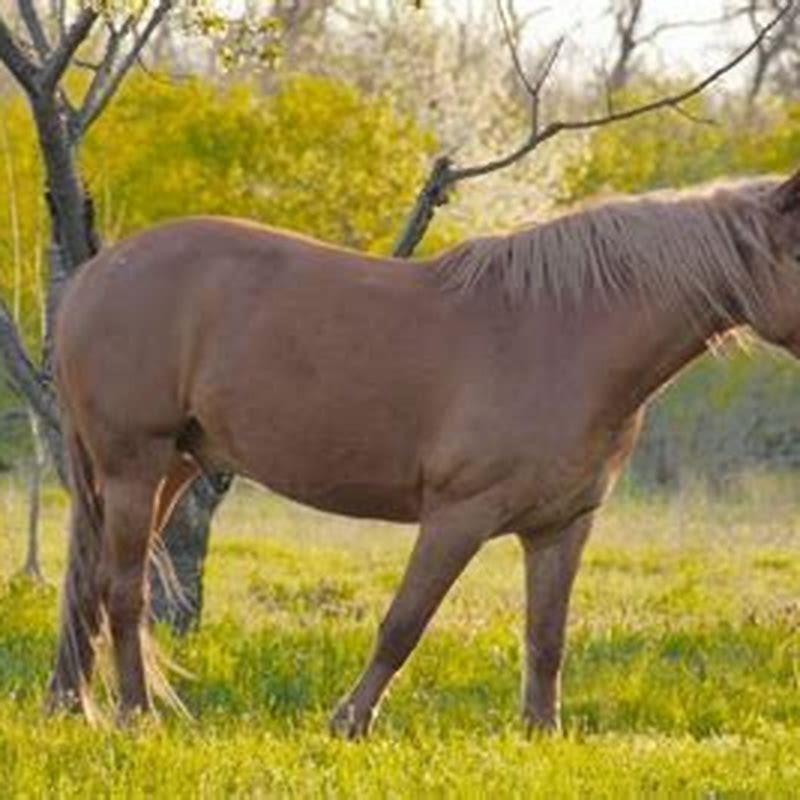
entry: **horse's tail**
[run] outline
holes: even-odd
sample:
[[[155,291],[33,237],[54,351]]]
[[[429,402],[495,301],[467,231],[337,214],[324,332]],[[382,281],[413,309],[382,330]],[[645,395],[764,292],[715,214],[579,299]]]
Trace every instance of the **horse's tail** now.
[[[94,471],[90,456],[81,438],[68,421],[64,426],[65,445],[71,494],[73,505],[73,520],[70,535],[86,553],[91,550],[93,555],[99,555],[99,547],[103,522],[103,512],[102,499],[94,483]],[[76,525],[76,521],[87,524]]]
[[[88,714],[92,712],[87,693],[87,685],[95,663],[95,641],[100,629],[102,617],[102,590],[100,574],[103,522],[103,504],[101,496],[95,485],[94,471],[90,455],[84,443],[66,415],[62,413],[64,436],[64,444],[71,497],[71,513],[67,568],[63,588],[60,631],[56,665],[50,689],[50,705],[54,710],[60,707],[76,708],[81,706]]]
[[[65,422],[65,446],[72,506],[69,536],[69,551],[65,603],[69,604],[79,597],[71,597],[74,592],[85,595],[89,592],[97,592],[96,596],[87,597],[97,608],[102,604],[100,578],[100,565],[104,519],[103,499],[95,483],[94,470],[89,452],[80,436],[70,423]],[[100,619],[91,623],[91,636],[96,635]]]
[[[51,705],[79,705],[90,719],[102,719],[103,715],[89,698],[88,683],[95,665],[95,655],[98,642],[109,638],[108,626],[104,624],[106,617],[106,588],[101,567],[101,559],[104,530],[104,505],[102,493],[96,485],[93,463],[86,445],[67,418],[64,423],[64,440],[72,502],[68,562],[62,601],[62,614],[57,663],[51,687]],[[167,679],[163,667],[188,675],[161,654],[150,636],[149,625],[144,625],[141,631],[146,680],[151,691],[169,706],[186,716],[190,716]],[[108,692],[113,694],[112,682],[105,669],[100,672]],[[71,695],[78,703],[72,703]]]

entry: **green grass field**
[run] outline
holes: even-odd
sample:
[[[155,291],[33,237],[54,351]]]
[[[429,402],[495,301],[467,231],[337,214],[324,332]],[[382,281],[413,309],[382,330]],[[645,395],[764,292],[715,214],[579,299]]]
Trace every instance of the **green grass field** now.
[[[47,720],[39,713],[54,648],[57,593],[11,577],[23,558],[24,493],[8,479],[0,485],[0,797],[226,797],[230,796],[369,797],[800,797],[800,505],[793,499],[792,480],[747,481],[723,501],[688,495],[660,501],[622,493],[603,514],[586,555],[575,593],[564,685],[564,737],[527,740],[518,718],[523,583],[517,543],[510,539],[489,545],[454,590],[385,702],[371,740],[351,745],[328,736],[327,715],[364,665],[378,621],[403,568],[414,531],[384,524],[348,521],[298,508],[247,486],[239,486],[218,517],[208,568],[206,616],[201,631],[181,643],[160,632],[161,649],[193,676],[173,678],[194,719],[189,722],[172,713],[124,732],[71,719]],[[57,584],[63,563],[65,498],[53,489],[45,503],[46,572]]]

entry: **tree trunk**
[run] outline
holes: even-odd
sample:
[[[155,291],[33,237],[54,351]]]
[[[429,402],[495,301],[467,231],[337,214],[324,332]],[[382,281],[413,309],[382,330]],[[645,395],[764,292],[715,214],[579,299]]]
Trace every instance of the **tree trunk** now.
[[[44,578],[41,567],[40,554],[40,517],[41,483],[42,476],[46,463],[46,454],[42,444],[38,417],[29,409],[30,430],[32,441],[32,460],[30,468],[29,485],[29,502],[27,552],[23,572],[34,581],[43,582]]]
[[[54,322],[61,297],[68,281],[99,248],[99,238],[95,229],[92,201],[78,173],[77,156],[80,140],[70,128],[68,111],[57,96],[32,103],[47,180],[47,193],[52,225],[52,240],[46,316],[46,333],[42,356],[42,370],[48,384],[52,385],[52,353]],[[178,507],[165,531],[159,566],[151,569],[151,593],[154,619],[168,623],[180,634],[198,625],[202,609],[202,580],[212,515],[227,490],[229,481],[212,477],[197,480]],[[44,438],[61,478],[65,478],[63,441],[60,430],[51,422],[44,425]],[[164,579],[169,575],[175,576],[173,580]]]
[[[204,476],[197,479],[176,508],[172,521],[164,533],[163,541],[151,561],[150,608],[153,620],[167,624],[177,633],[182,635],[199,626],[203,607],[203,588],[204,568],[208,547],[211,519],[227,490]]]

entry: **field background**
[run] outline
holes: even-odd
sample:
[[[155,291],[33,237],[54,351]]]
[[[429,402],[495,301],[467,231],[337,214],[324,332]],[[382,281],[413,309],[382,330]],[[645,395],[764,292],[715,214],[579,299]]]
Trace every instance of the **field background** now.
[[[208,565],[206,612],[201,631],[180,642],[159,631],[161,649],[194,677],[172,676],[195,721],[165,711],[159,724],[143,722],[127,733],[105,723],[94,729],[75,719],[45,720],[40,710],[54,649],[57,591],[13,577],[23,557],[25,506],[22,488],[8,477],[0,485],[0,789],[4,796],[102,797],[271,795],[359,797],[451,796],[586,797],[794,797],[800,783],[800,514],[792,479],[762,476],[743,479],[721,499],[695,488],[660,500],[624,485],[600,519],[575,589],[564,685],[564,737],[527,740],[518,717],[521,671],[522,579],[519,546],[511,539],[488,545],[456,587],[386,700],[370,741],[354,744],[333,740],[327,733],[327,715],[361,669],[412,544],[413,529],[370,522],[355,522],[311,512],[240,483],[217,518]],[[54,488],[44,495],[45,572],[55,583],[62,572],[66,497]]]
[[[51,586],[20,579],[27,525],[26,488],[37,450],[25,399],[12,393],[0,364],[0,797],[304,797],[800,797],[800,506],[795,493],[800,460],[800,386],[797,363],[763,346],[698,361],[653,407],[626,482],[601,517],[576,586],[565,675],[564,736],[528,741],[519,720],[523,599],[520,555],[513,540],[490,544],[460,581],[388,697],[371,741],[354,745],[334,740],[327,733],[328,714],[362,669],[412,544],[412,530],[315,514],[240,483],[214,521],[202,628],[182,641],[158,631],[161,649],[188,673],[172,677],[194,720],[166,711],[160,723],[143,722],[130,731],[43,716],[40,710],[53,657],[65,544],[66,496],[48,482],[43,493],[43,568]],[[517,0],[519,60],[510,57],[496,0],[372,0],[223,3],[179,1],[143,55],[147,70],[132,70],[76,155],[79,176],[95,201],[96,231],[106,245],[168,219],[193,214],[237,215],[370,253],[390,254],[437,154],[451,154],[460,167],[492,161],[530,137],[531,99],[515,72],[521,64],[532,79],[555,53],[544,13],[571,14],[566,40],[544,86],[541,122],[586,119],[652,101],[688,87],[752,39],[740,13],[712,27],[710,15],[733,4],[610,0],[553,3]],[[510,168],[458,186],[415,253],[428,256],[471,236],[504,233],[610,195],[692,186],[710,180],[795,172],[800,151],[800,17],[791,14],[755,59],[689,102],[619,124],[559,136]],[[39,141],[27,102],[7,69],[0,69],[0,298],[33,362],[41,364],[51,266],[62,266],[53,242]],[[74,103],[93,79],[85,67],[107,51],[109,25],[98,25],[62,84]],[[248,7],[243,26],[267,35],[241,41],[224,19],[185,19],[221,5]],[[0,18],[25,40],[24,7],[58,10],[62,3],[0,1]],[[126,10],[142,11],[156,2],[100,1],[124,31]],[[774,3],[752,3],[755,25],[766,23]],[[61,25],[49,16],[44,27],[53,36]],[[469,18],[446,10],[470,5]],[[99,706],[114,716],[101,689]]]

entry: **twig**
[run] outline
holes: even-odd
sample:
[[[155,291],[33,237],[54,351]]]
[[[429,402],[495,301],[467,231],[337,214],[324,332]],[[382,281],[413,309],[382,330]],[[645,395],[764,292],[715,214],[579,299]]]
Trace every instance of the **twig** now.
[[[81,130],[85,132],[103,111],[110,100],[114,95],[126,74],[137,61],[146,45],[155,31],[174,6],[176,0],[160,0],[147,23],[141,33],[135,36],[130,48],[127,53],[117,66],[111,71],[103,82],[91,96],[87,96],[82,108],[78,113],[78,120]]]
[[[91,108],[96,104],[99,93],[103,91],[110,78],[116,64],[121,43],[132,27],[134,18],[129,15],[119,30],[109,25],[109,33],[105,51],[101,61],[94,69],[94,75],[83,101],[83,108]],[[81,114],[77,119],[81,124]]]
[[[661,109],[668,108],[687,115],[681,104],[699,94],[747,58],[779,23],[794,5],[795,0],[788,0],[768,24],[764,26],[750,44],[727,62],[687,89],[644,104],[594,117],[577,120],[555,120],[539,131],[537,125],[533,124],[525,141],[509,153],[481,164],[458,168],[453,166],[448,157],[437,159],[394,250],[395,256],[404,257],[411,255],[426,231],[435,213],[435,208],[447,202],[449,192],[454,185],[461,181],[485,175],[505,168],[520,160],[546,141],[565,131],[583,131],[631,119]],[[548,76],[557,55],[556,51],[542,71],[542,79],[531,86],[534,97],[538,96]]]
[[[44,62],[50,53],[51,49],[37,11],[32,0],[18,0],[18,6],[24,22],[30,34],[32,43],[41,61]]]
[[[706,117],[695,114],[682,107],[681,105],[675,105],[670,107],[674,112],[688,120],[697,124],[704,125],[708,125],[712,126],[717,125],[717,121],[710,117]]]
[[[54,397],[45,384],[26,352],[19,338],[11,315],[4,303],[0,299],[0,358],[5,366],[8,377],[14,389],[31,404],[37,414],[53,427],[58,427],[58,414]]]
[[[58,46],[44,65],[40,75],[41,86],[44,91],[52,91],[62,77],[75,53],[88,35],[100,13],[92,8],[84,8],[78,15],[59,42]]]
[[[24,89],[30,94],[34,94],[38,91],[37,82],[39,71],[35,64],[28,58],[4,21],[0,17],[0,60],[7,68]]]
[[[540,101],[541,91],[559,55],[565,40],[564,36],[559,37],[554,44],[550,47],[536,70],[537,77],[532,82],[522,65],[515,36],[512,32],[502,0],[497,0],[496,4],[497,12],[515,71],[531,100],[531,130],[538,131]],[[508,13],[514,15],[513,6],[509,2]]]
[[[506,12],[504,6],[504,0],[496,0],[496,7],[498,16],[501,22],[501,26],[512,60],[515,71],[525,88],[531,96],[535,95],[537,92],[536,88],[532,85],[525,71],[522,66],[516,41],[510,27]]]

